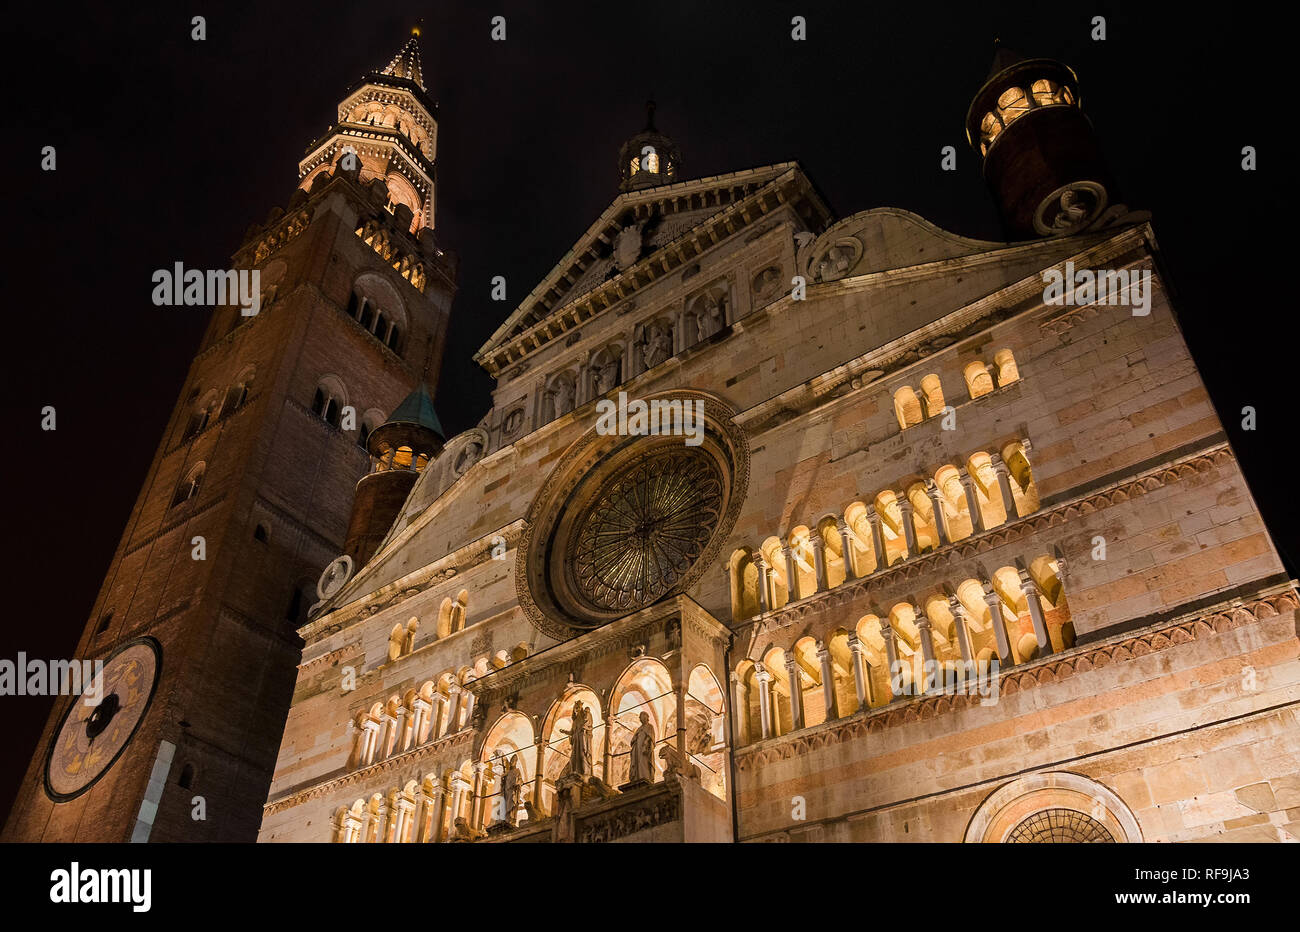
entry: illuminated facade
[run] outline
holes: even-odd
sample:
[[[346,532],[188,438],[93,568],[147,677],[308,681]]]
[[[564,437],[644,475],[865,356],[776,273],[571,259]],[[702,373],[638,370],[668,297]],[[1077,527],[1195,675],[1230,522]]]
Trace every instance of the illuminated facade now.
[[[1118,202],[1067,66],[1000,51],[967,124],[1012,242],[981,242],[946,232],[905,211],[879,207],[836,221],[794,162],[683,182],[678,150],[651,122],[619,152],[620,195],[475,356],[497,380],[492,410],[427,464],[373,558],[331,570],[326,600],[302,631],[307,644],[259,839],[266,841],[404,842],[785,840],[1103,842],[1205,839],[1294,840],[1296,792],[1297,600],[1186,348],[1155,265],[1151,224]],[[1137,290],[1052,304],[1043,273],[1105,269]],[[658,432],[601,430],[600,411],[618,399],[679,405]],[[674,430],[699,403],[698,443]]]

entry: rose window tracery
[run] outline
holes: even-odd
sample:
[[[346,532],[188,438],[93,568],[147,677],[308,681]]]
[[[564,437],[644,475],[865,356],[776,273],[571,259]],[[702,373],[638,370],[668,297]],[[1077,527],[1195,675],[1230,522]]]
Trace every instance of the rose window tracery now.
[[[600,609],[627,611],[651,604],[674,588],[703,552],[720,518],[723,501],[723,479],[711,457],[678,448],[642,457],[609,478],[599,489],[577,523],[573,553],[573,572],[581,596]]]

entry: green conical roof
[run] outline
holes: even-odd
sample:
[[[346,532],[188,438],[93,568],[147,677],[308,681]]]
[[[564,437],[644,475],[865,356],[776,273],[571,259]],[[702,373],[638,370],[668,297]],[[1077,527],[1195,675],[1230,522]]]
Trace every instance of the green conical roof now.
[[[440,438],[446,438],[435,410],[431,396],[426,386],[422,383],[391,413],[386,422],[388,424],[414,424],[433,431]]]

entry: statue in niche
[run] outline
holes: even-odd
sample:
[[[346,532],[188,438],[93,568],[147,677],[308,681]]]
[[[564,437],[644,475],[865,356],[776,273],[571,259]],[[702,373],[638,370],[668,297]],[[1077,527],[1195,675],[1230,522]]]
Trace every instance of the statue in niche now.
[[[595,394],[602,395],[611,390],[618,384],[619,368],[619,360],[615,357],[604,365],[596,367],[593,376]]]
[[[477,442],[469,442],[461,451],[457,458],[455,466],[455,470],[458,475],[462,473],[480,457],[482,446]]]
[[[570,758],[567,773],[580,777],[585,777],[592,773],[592,724],[591,717],[582,702],[578,701],[573,706],[570,729],[564,733],[568,735],[570,742]]]
[[[502,784],[502,794],[505,806],[504,821],[513,827],[516,823],[517,813],[520,805],[524,775],[519,766],[517,754],[512,754],[507,762]]]
[[[702,341],[708,339],[722,330],[725,325],[725,318],[722,298],[706,298],[697,320],[698,339]]]
[[[666,328],[658,324],[654,324],[647,330],[642,350],[646,370],[652,368],[671,356],[671,336]]]
[[[573,410],[575,397],[574,385],[566,378],[559,379],[553,389],[555,416],[559,417]]]
[[[647,712],[641,711],[639,718],[641,724],[634,734],[631,741],[630,772],[629,783],[654,782],[653,748],[655,741],[655,733]]]

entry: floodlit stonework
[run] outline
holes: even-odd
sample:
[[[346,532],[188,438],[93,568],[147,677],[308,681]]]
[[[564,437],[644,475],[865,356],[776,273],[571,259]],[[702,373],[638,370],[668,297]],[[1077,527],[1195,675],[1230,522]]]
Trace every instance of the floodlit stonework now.
[[[795,162],[686,181],[675,145],[651,125],[620,153],[621,194],[476,354],[497,381],[491,411],[428,463],[373,557],[331,579],[334,590],[301,630],[306,644],[259,840],[365,842],[633,841],[842,841],[1103,842],[1300,839],[1297,601],[1168,304],[1148,218],[1117,204],[1068,67],[1001,53],[967,120],[1014,242],[972,241],[890,207],[834,218]],[[694,449],[668,432],[596,430],[599,401],[703,402],[704,442]],[[1144,304],[1137,292],[1052,302],[1044,275],[1067,265],[1150,282]],[[631,779],[647,758],[632,744],[653,729],[652,779]]]

